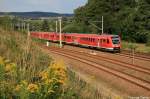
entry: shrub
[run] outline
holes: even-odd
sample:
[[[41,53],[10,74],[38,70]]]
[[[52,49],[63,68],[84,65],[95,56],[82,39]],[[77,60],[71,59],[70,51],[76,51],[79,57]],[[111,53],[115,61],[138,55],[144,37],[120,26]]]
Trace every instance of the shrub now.
[[[32,75],[30,80],[26,79],[23,79],[20,81],[19,82],[16,76],[20,76],[21,74],[20,72],[20,75],[16,75],[17,71],[22,72],[18,67],[19,70],[16,69],[17,65],[13,63],[9,62],[7,64],[7,60],[4,60],[1,56],[0,58],[0,94],[0,98],[3,99],[13,98],[14,97],[20,99],[58,99],[61,95],[63,92],[63,86],[64,86],[67,79],[66,70],[63,62],[56,62],[49,65],[48,67],[41,71],[36,73],[36,76]],[[35,80],[32,79],[36,77],[36,78],[39,78]],[[29,71],[27,70],[29,69],[25,70],[23,71]]]

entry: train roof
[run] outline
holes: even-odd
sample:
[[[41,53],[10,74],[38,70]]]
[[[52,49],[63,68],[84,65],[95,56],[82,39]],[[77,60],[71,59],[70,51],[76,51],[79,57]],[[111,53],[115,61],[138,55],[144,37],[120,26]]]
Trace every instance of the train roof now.
[[[88,36],[93,37],[100,37],[98,36],[105,37],[115,37],[113,36],[118,37],[118,35],[106,34],[99,35],[97,34],[81,34],[73,33],[69,33],[71,34],[66,34],[70,36],[71,35],[80,36],[84,36],[84,37]]]
[[[118,37],[118,35],[108,34],[100,34],[102,35],[94,34],[86,34],[72,33],[62,33],[62,35],[75,36],[81,37],[79,36],[86,37],[88,36],[93,37],[97,37],[101,36],[102,37]],[[34,31],[31,33],[41,33],[45,34],[46,33],[51,34],[49,33],[54,34],[58,34],[60,33],[52,32],[38,32],[40,31],[36,32],[38,31]]]

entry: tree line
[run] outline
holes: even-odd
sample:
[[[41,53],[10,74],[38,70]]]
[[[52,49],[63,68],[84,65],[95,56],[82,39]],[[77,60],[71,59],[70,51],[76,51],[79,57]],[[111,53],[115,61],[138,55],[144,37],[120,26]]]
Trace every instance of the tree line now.
[[[49,31],[55,31],[55,22],[52,21],[47,19],[41,20],[30,20],[17,17],[3,16],[5,17],[0,17],[0,27],[1,27],[6,30],[10,30],[21,31],[27,31],[28,27],[30,31],[46,31],[44,32]]]

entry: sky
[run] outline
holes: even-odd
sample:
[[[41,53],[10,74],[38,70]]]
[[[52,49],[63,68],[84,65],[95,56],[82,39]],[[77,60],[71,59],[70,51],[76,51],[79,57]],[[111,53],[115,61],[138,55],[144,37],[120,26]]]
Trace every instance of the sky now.
[[[0,12],[21,12],[36,11],[50,12],[65,13],[72,13],[74,12],[72,11],[80,6],[82,6],[86,4],[87,0],[0,0]]]

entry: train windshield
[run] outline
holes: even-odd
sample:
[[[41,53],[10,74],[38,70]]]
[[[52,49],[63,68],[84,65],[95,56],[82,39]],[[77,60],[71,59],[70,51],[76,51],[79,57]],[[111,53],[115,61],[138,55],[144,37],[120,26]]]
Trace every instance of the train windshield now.
[[[118,36],[113,36],[112,39],[113,44],[119,44],[120,43],[119,38]]]

